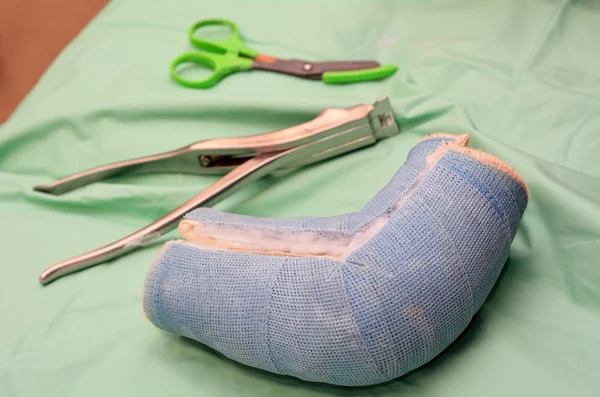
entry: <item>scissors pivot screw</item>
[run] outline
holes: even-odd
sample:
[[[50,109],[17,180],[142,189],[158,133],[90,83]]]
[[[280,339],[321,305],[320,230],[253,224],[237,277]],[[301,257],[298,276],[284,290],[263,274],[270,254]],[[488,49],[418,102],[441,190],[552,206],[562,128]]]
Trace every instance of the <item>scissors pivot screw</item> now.
[[[310,71],[312,68],[313,67],[312,64],[307,63],[303,65],[303,70],[308,71]]]
[[[211,163],[212,159],[210,156],[204,155],[202,157],[201,155],[199,159],[202,167],[208,167]]]

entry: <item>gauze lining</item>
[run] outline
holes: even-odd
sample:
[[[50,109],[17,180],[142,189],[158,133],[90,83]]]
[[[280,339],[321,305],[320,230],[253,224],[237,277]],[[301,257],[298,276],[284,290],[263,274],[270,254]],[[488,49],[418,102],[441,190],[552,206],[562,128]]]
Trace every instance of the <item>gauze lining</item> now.
[[[283,231],[258,227],[243,226],[245,227],[218,224],[204,224],[196,220],[183,220],[178,229],[188,244],[204,249],[228,250],[269,255],[298,256],[318,256],[327,257],[342,262],[354,251],[376,236],[394,214],[401,209],[403,204],[444,154],[451,150],[459,150],[468,145],[469,139],[468,135],[435,134],[424,139],[441,138],[448,137],[456,141],[447,141],[427,158],[425,168],[411,186],[399,196],[398,200],[388,213],[372,220],[365,228],[351,236],[339,234],[333,237],[329,235],[325,236],[318,233],[306,231],[301,232],[287,230]],[[468,154],[472,154],[469,149]]]

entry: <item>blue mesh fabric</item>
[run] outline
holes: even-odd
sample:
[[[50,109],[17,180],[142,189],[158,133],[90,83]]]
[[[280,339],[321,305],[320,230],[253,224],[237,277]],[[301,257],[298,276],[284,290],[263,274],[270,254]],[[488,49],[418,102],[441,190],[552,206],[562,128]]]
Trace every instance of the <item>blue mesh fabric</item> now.
[[[386,186],[361,211],[336,217],[270,219],[234,215],[203,208],[187,214],[186,219],[240,228],[269,229],[283,233],[310,232],[331,238],[349,237],[363,230],[379,217],[388,217],[385,225],[364,244],[349,254],[345,261],[322,257],[275,256],[221,250],[210,250],[179,242],[168,243],[150,268],[145,282],[144,309],[150,321],[161,329],[196,340],[243,364],[306,380],[349,386],[371,385],[393,379],[421,366],[443,351],[464,330],[491,290],[504,264],[528,199],[524,186],[509,174],[464,152],[448,151],[428,168],[426,158],[445,144],[455,142],[459,138],[434,136],[417,144],[410,152],[405,163]],[[394,210],[400,199],[403,205]]]

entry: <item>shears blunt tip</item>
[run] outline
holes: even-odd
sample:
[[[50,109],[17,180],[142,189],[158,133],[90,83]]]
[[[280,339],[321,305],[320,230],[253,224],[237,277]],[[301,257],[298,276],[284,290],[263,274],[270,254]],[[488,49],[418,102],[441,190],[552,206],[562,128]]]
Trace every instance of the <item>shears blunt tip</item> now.
[[[396,65],[387,64],[385,65],[373,68],[357,70],[341,71],[327,72],[323,73],[323,81],[327,84],[343,84],[352,83],[385,79],[395,74],[398,69]]]
[[[45,271],[40,275],[38,280],[41,285],[46,285],[53,281],[55,278],[52,277],[52,273],[49,271],[52,269],[48,269]]]
[[[45,185],[38,185],[33,187],[33,190],[39,192],[50,194],[53,194],[52,189],[48,184],[43,184]]]
[[[56,196],[61,195],[74,189],[80,186],[76,185],[80,179],[72,177],[70,178],[65,178],[58,180],[45,184],[34,186],[32,190],[42,193]]]

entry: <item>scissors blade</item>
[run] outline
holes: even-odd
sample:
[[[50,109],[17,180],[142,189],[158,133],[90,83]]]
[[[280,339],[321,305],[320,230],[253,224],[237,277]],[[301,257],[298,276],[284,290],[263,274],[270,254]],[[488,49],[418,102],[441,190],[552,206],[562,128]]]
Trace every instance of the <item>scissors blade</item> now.
[[[322,78],[323,73],[328,72],[361,70],[375,68],[381,66],[379,62],[375,61],[338,61],[312,62],[296,59],[292,59],[286,60],[278,59],[274,62],[266,62],[254,61],[252,67],[256,69],[266,70],[281,73],[288,74],[310,79],[318,80]]]

